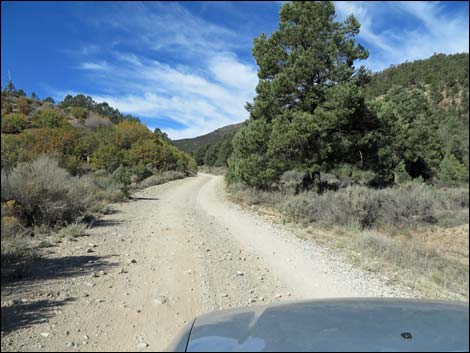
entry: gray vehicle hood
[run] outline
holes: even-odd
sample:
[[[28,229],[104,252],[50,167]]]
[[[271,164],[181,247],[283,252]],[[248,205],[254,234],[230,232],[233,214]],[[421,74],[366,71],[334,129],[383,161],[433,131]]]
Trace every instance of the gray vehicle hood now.
[[[285,351],[468,351],[469,308],[467,303],[452,303],[446,302],[391,299],[338,299],[334,300],[319,300],[304,302],[294,302],[211,313],[197,318],[183,333],[173,350],[200,351]]]

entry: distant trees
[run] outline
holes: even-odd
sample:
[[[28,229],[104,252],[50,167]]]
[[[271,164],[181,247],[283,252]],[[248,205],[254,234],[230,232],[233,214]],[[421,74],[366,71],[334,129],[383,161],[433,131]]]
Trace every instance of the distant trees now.
[[[52,99],[43,101],[34,101],[22,96],[12,95],[7,99],[2,99],[2,114],[1,121],[2,169],[13,169],[18,163],[31,161],[43,154],[51,155],[72,175],[83,174],[93,170],[103,169],[111,174],[118,170],[115,178],[121,178],[128,174],[136,176],[137,180],[166,171],[178,171],[184,173],[194,173],[197,168],[196,162],[187,154],[179,150],[171,144],[167,135],[158,129],[152,132],[132,116],[124,116],[106,103],[97,104],[91,98],[81,95],[75,97],[67,96],[59,106],[51,106]],[[112,117],[101,115],[94,110],[103,111],[116,117],[114,124],[110,121]],[[5,105],[8,101],[16,112],[8,113]],[[29,108],[24,109],[23,104]]]
[[[111,123],[117,123],[124,120],[133,120],[138,121],[138,119],[130,115],[124,115],[119,112],[119,110],[111,107],[106,102],[98,103],[93,100],[92,97],[80,94],[75,96],[67,95],[62,102],[59,103],[59,107],[64,109],[69,107],[84,108],[97,113],[110,119]]]

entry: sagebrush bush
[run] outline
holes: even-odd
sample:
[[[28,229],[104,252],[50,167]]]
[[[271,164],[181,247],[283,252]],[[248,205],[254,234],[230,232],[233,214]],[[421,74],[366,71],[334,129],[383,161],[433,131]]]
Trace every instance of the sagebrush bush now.
[[[60,238],[64,237],[71,238],[75,238],[80,237],[86,235],[86,233],[87,225],[83,223],[72,223],[60,229],[58,233],[57,234]]]
[[[417,183],[410,183],[400,188],[390,188],[378,190],[360,186],[352,186],[336,191],[327,191],[323,194],[309,193],[304,193],[285,201],[282,207],[287,214],[296,220],[309,223],[316,223],[327,226],[354,224],[359,224],[363,228],[369,228],[375,226],[385,226],[390,227],[413,226],[420,224],[437,222],[435,212],[439,205],[439,201],[434,190],[425,184]]]
[[[2,202],[13,200],[16,204],[15,215],[28,227],[39,224],[43,224],[52,226],[66,224],[79,220],[95,207],[96,201],[94,195],[97,187],[87,178],[72,177],[65,169],[59,167],[58,162],[46,156],[42,156],[32,162],[20,163],[8,173],[2,174]]]
[[[282,174],[280,178],[279,184],[282,191],[289,194],[294,194],[300,191],[304,177],[305,173],[297,171],[298,170],[291,170]]]
[[[145,179],[139,183],[139,187],[145,188],[148,187],[165,183],[172,180],[181,179],[185,177],[186,175],[185,173],[176,171],[167,171],[151,176]]]
[[[227,188],[232,198],[240,202],[250,205],[261,205],[275,207],[284,199],[284,195],[278,192],[265,191],[250,187],[244,184],[239,183],[228,184]]]
[[[18,133],[25,129],[28,125],[28,119],[26,115],[19,113],[14,113],[1,116],[1,132],[7,134],[11,134]]]

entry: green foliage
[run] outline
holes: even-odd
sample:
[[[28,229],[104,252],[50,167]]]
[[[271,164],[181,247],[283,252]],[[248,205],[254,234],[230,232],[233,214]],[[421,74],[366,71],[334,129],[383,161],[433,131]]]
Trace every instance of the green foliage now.
[[[121,185],[121,190],[125,196],[129,196],[129,187],[131,183],[131,176],[132,174],[130,169],[121,165],[113,172],[112,177],[113,182],[114,182]]]
[[[88,111],[86,108],[80,107],[73,107],[70,111],[71,115],[75,118],[82,121],[86,119],[88,115]]]
[[[16,108],[20,114],[28,115],[31,112],[32,108],[29,100],[25,97],[19,97],[17,101],[17,105]]]
[[[2,133],[7,134],[11,134],[18,133],[25,129],[28,125],[28,120],[26,115],[19,113],[12,113],[10,114],[2,115],[1,120],[1,129]]]
[[[384,96],[378,111],[378,117],[382,121],[387,132],[388,143],[385,147],[388,151],[390,155],[392,165],[397,166],[400,162],[404,162],[407,173],[414,178],[421,177],[428,181],[435,174],[440,160],[439,141],[437,132],[438,128],[437,122],[432,119],[430,109],[423,91],[418,89],[404,90],[399,87],[394,87]]]
[[[411,181],[412,179],[411,177],[406,170],[405,163],[402,161],[400,161],[394,172],[394,180],[395,184],[399,185],[407,183]]]
[[[1,133],[1,170],[9,170],[16,166],[18,162],[27,161],[30,157],[30,153],[24,148],[22,143],[20,139],[16,135],[6,134]]]
[[[67,95],[62,102],[59,103],[59,107],[64,108],[72,107],[85,108],[88,110],[95,112],[101,115],[109,118],[113,123],[117,123],[121,121],[127,120],[132,121],[138,121],[138,119],[129,115],[124,115],[120,113],[117,109],[110,107],[108,103],[104,102],[100,103],[95,102],[90,96],[85,96],[80,94],[74,97],[70,95]]]
[[[204,163],[205,154],[210,146],[210,144],[206,144],[197,148],[195,152],[194,151],[193,156],[195,160],[198,165],[203,165]]]
[[[33,121],[33,127],[38,128],[59,128],[64,127],[68,125],[68,123],[59,113],[54,110],[47,109],[40,111],[39,115]]]
[[[469,169],[462,165],[459,161],[453,154],[446,154],[439,167],[439,171],[438,176],[440,181],[450,186],[457,186],[461,184],[468,183],[469,179]]]
[[[217,160],[219,145],[220,144],[211,144],[213,145],[209,145],[209,147],[206,152],[204,156],[204,164],[209,166],[213,166]]]
[[[403,64],[368,78],[362,68],[358,70],[353,66],[354,60],[367,58],[367,52],[353,41],[360,28],[354,17],[349,17],[342,23],[334,21],[334,5],[329,2],[286,2],[281,9],[279,26],[268,39],[264,34],[254,41],[253,54],[259,67],[257,93],[253,103],[247,104],[251,119],[240,128],[233,142],[233,152],[229,160],[228,182],[241,182],[260,188],[279,188],[285,181],[280,178],[285,172],[295,170],[303,174],[302,187],[319,190],[355,184],[383,187],[394,183],[402,184],[414,179],[432,182],[441,178],[451,183],[468,180],[469,155],[468,134],[468,102],[463,102],[463,97],[468,98],[468,54],[436,55],[427,60]],[[207,162],[212,162],[216,146],[209,146],[206,152]],[[341,169],[345,165],[352,169],[346,176]],[[253,121],[262,121],[264,125],[257,126]],[[370,97],[366,102],[364,92]]]
[[[260,79],[254,103],[247,106],[250,113],[250,121],[239,130],[233,142],[233,152],[229,162],[229,181],[241,181],[249,185],[265,188],[272,187],[285,171],[295,169],[307,174],[304,183],[312,182],[321,170],[331,168],[340,163],[356,163],[362,168],[372,168],[377,158],[374,144],[377,137],[373,132],[379,125],[378,117],[368,112],[360,87],[364,77],[364,69],[354,69],[354,60],[367,58],[367,51],[353,41],[359,30],[359,24],[352,15],[343,22],[336,22],[334,7],[331,2],[292,2],[284,4],[281,10],[279,28],[268,38],[264,35],[254,40],[253,54],[259,67],[258,75]]]
[[[271,168],[269,158],[267,155],[268,143],[271,130],[270,124],[264,120],[250,120],[239,129],[233,140],[233,152],[228,161],[228,167],[227,180],[230,182],[241,182],[261,188],[269,188],[276,176],[277,171]]]
[[[376,73],[370,77],[370,81],[365,87],[366,95],[370,98],[384,95],[392,86],[396,85],[407,88],[415,87],[423,89],[423,86],[428,86],[431,93],[432,102],[439,103],[442,98],[442,92],[450,93],[450,96],[456,96],[460,90],[466,91],[468,96],[468,77],[469,55],[465,53],[452,55],[436,54],[429,59],[403,63],[399,65],[393,65],[389,68],[381,72]]]
[[[73,97],[69,96],[61,104],[62,108],[41,101],[33,102],[38,109],[28,117],[17,113],[11,114],[2,114],[2,168],[12,169],[20,162],[30,161],[43,154],[52,155],[71,175],[82,175],[98,169],[103,169],[111,174],[122,165],[136,175],[138,181],[153,174],[169,170],[177,170],[186,174],[196,173],[197,166],[190,156],[180,151],[170,143],[167,136],[158,129],[153,133],[137,120],[129,116],[123,116],[114,124],[89,108],[106,111],[108,116],[117,112],[104,103],[97,104],[91,98],[82,96]],[[21,99],[8,93],[2,93],[2,103],[7,100],[15,102]],[[67,119],[72,117],[84,123],[72,126]],[[28,128],[30,120],[32,128]]]

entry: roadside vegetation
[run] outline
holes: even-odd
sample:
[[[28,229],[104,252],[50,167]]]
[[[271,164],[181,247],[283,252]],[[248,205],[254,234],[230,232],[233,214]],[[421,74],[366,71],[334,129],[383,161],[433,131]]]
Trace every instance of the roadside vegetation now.
[[[264,34],[254,40],[253,54],[259,67],[257,96],[246,106],[251,116],[238,130],[233,139],[226,177],[229,192],[233,200],[249,205],[283,222],[289,222],[301,228],[305,237],[343,251],[350,259],[369,270],[379,272],[383,278],[405,284],[429,297],[440,298],[468,298],[469,275],[468,251],[469,173],[468,54],[445,55],[437,54],[429,59],[395,66],[372,75],[363,68],[354,66],[354,62],[368,57],[368,51],[354,40],[361,26],[352,15],[343,22],[336,22],[334,5],[330,2],[291,2],[281,6],[279,27],[269,37]]]
[[[90,98],[82,95],[66,97],[63,102],[55,104],[52,99],[39,100],[36,95],[28,99],[23,90],[16,90],[11,82],[2,92],[1,123],[1,197],[2,267],[9,261],[16,260],[15,254],[21,257],[38,254],[33,248],[44,247],[51,234],[58,234],[62,237],[76,237],[84,234],[84,229],[106,211],[108,203],[126,201],[133,190],[192,175],[198,170],[195,161],[188,154],[177,149],[159,129],[151,132],[133,116],[123,115],[105,103],[96,103]]]

